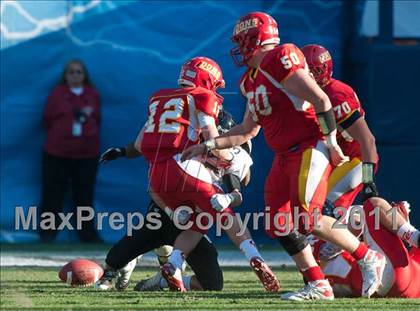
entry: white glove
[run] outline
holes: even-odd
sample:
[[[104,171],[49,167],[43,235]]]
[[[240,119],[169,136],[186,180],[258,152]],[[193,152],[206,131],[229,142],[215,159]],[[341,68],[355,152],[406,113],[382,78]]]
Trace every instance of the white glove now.
[[[229,194],[214,194],[211,198],[211,204],[214,209],[220,212],[229,207],[232,201],[232,196]]]

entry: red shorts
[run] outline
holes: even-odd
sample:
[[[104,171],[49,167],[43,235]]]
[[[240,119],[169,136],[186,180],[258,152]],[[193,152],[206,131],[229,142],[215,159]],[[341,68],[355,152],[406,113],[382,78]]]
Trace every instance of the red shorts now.
[[[284,235],[296,227],[300,232],[305,234],[310,233],[321,215],[322,208],[326,198],[328,178],[331,172],[332,168],[329,162],[329,155],[324,141],[318,141],[315,147],[309,147],[303,150],[275,156],[270,172],[266,180],[265,187],[265,200],[267,215],[269,218],[266,222],[266,231],[269,236],[273,238]]]
[[[334,207],[343,207],[347,209],[352,205],[357,195],[363,187],[362,180],[362,163],[360,159],[355,157],[349,161],[338,167],[334,168],[328,180],[328,192],[327,199],[334,204]]]
[[[199,214],[204,212],[209,214],[214,222],[217,220],[216,215],[218,213],[212,206],[210,202],[211,197],[217,193],[222,193],[221,189],[211,182],[207,169],[196,161],[194,162],[197,169],[192,170],[188,168],[189,174],[172,158],[166,161],[155,163],[150,165],[149,176],[151,192],[162,200],[165,205],[165,212],[175,212],[180,206],[192,208],[193,212],[189,220],[194,223],[190,230],[206,233],[207,229],[198,228],[196,220]],[[209,218],[199,216],[201,225],[207,226]],[[221,214],[233,214],[229,207]],[[204,181],[206,179],[209,181]]]

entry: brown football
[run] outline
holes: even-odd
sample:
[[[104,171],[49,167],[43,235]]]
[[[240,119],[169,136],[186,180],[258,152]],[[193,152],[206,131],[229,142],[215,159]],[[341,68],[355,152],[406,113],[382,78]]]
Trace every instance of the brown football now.
[[[58,274],[59,278],[64,282],[72,286],[87,286],[91,285],[97,281],[103,274],[103,269],[96,263],[90,260],[86,259],[77,259],[68,263],[61,268]]]

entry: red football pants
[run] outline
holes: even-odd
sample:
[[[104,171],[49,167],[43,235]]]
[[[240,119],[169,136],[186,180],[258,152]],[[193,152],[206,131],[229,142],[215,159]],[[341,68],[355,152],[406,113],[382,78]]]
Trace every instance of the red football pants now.
[[[332,168],[329,162],[329,155],[324,141],[319,140],[315,147],[310,147],[303,150],[275,156],[270,172],[266,180],[265,189],[266,217],[266,231],[269,236],[273,238],[280,236],[285,235],[296,227],[302,234],[308,234],[313,230],[314,226],[321,215],[321,211],[326,198],[327,192],[328,178],[331,172]]]
[[[169,214],[181,206],[191,208],[193,211],[189,220],[193,223],[192,230],[205,233],[208,229],[202,229],[197,223],[197,218],[199,214],[205,212],[210,216],[200,218],[200,222],[203,226],[207,226],[210,217],[212,217],[213,222],[217,221],[216,215],[218,212],[211,206],[210,199],[214,194],[222,192],[220,188],[210,182],[206,182],[199,178],[203,176],[207,176],[207,168],[200,164],[194,172],[195,176],[189,174],[179,166],[173,158],[166,161],[155,163],[150,166],[149,173],[150,186],[152,193],[162,200],[165,205],[165,211]],[[234,214],[229,208],[224,210],[222,214]]]

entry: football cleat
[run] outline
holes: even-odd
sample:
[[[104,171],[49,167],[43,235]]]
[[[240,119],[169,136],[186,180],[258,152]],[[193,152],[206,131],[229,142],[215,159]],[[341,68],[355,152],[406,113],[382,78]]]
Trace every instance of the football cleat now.
[[[278,292],[280,289],[280,285],[278,280],[276,276],[269,267],[261,258],[257,257],[253,257],[250,261],[251,268],[252,268],[260,280],[264,287],[268,292]]]
[[[162,275],[158,272],[152,277],[138,282],[134,288],[135,291],[159,291],[163,290],[161,286]]]
[[[107,266],[102,277],[94,284],[94,288],[102,290],[109,290],[114,288],[119,291],[125,290],[128,286],[130,277],[136,265],[137,259],[134,259],[121,269],[115,270]]]
[[[359,266],[361,271],[363,280],[362,291],[362,297],[370,298],[377,290],[381,284],[382,279],[382,275],[385,267],[385,260],[384,256],[380,253],[369,249],[364,258],[358,261]]]
[[[114,281],[117,277],[118,273],[114,270],[109,269],[105,269],[104,272],[103,276],[94,284],[94,288],[96,289],[103,290],[109,290],[113,288],[114,286]]]
[[[286,300],[295,301],[318,300],[334,300],[334,295],[332,287],[330,285],[329,281],[324,279],[325,280],[319,280],[311,282],[307,284],[301,289],[297,291],[293,292],[286,293],[281,295],[281,299]]]
[[[171,291],[176,291],[185,292],[187,291],[183,283],[181,271],[180,269],[176,269],[170,262],[166,262],[161,268],[161,273],[162,277],[166,280]]]
[[[135,268],[137,262],[137,258],[136,258],[131,261],[125,266],[117,271],[118,275],[117,279],[115,283],[115,287],[118,291],[122,291],[126,289],[127,288],[129,284],[129,280]]]

